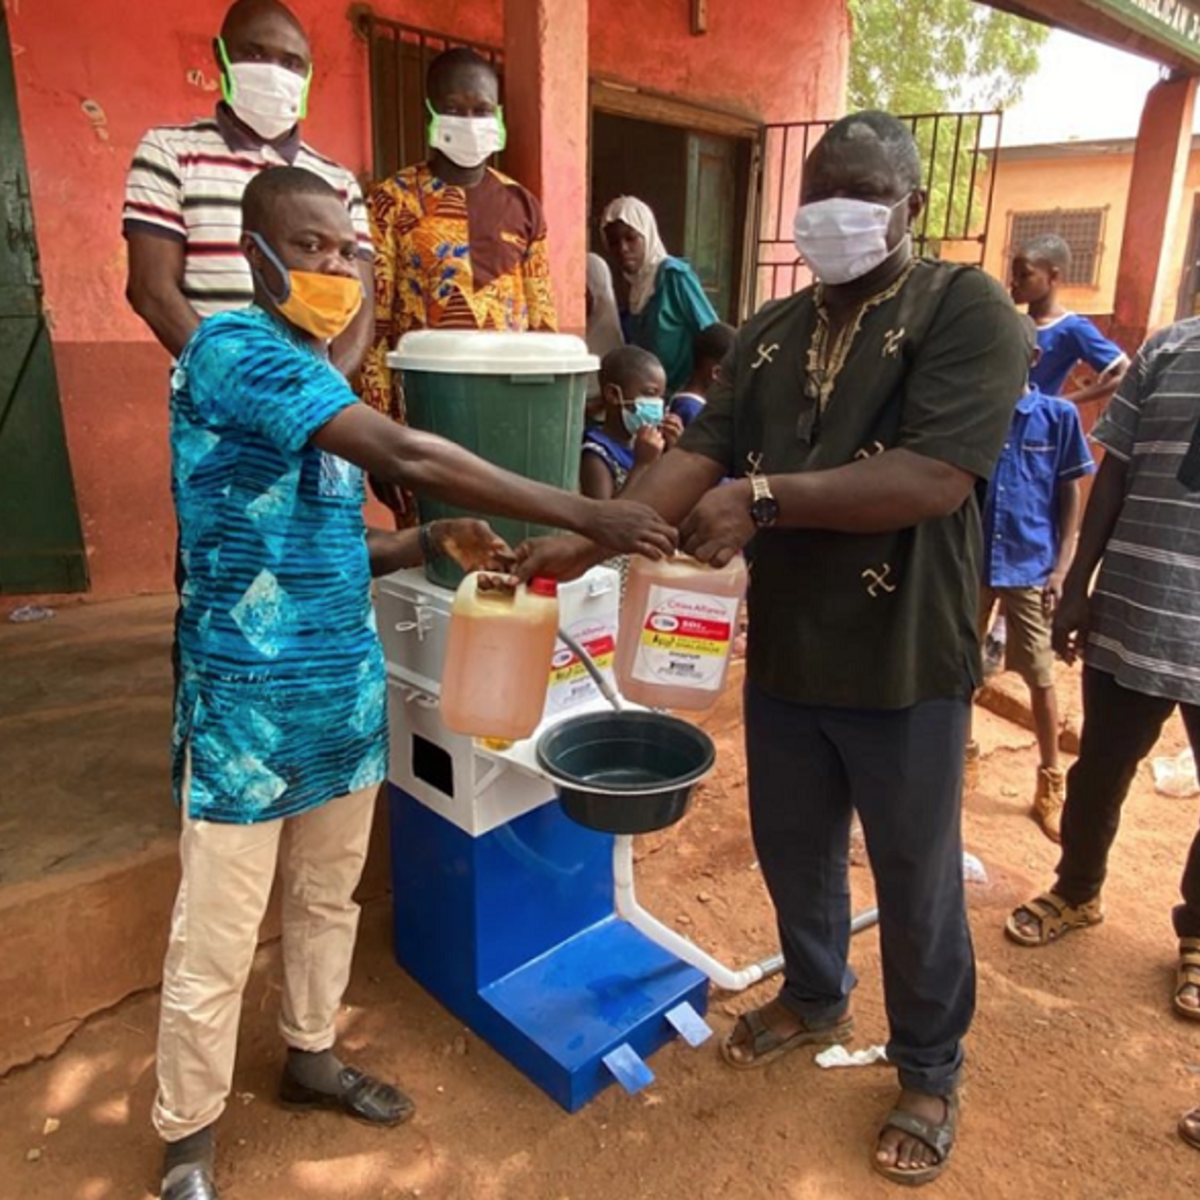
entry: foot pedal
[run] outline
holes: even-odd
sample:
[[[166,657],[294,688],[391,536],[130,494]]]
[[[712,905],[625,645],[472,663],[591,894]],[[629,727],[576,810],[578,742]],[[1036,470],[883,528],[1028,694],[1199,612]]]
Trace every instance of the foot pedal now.
[[[653,1082],[655,1077],[647,1064],[628,1043],[619,1046],[603,1057],[602,1061],[628,1094],[634,1095]]]
[[[666,1013],[666,1019],[684,1040],[693,1048],[700,1046],[713,1035],[713,1030],[689,1002],[685,1001]]]

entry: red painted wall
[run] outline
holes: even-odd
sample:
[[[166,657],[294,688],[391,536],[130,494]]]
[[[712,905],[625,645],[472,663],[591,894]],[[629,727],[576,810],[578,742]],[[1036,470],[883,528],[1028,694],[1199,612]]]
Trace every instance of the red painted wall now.
[[[1191,149],[1193,121],[1198,87],[1196,77],[1182,77],[1159,81],[1149,92],[1142,114],[1132,168],[1114,303],[1113,329],[1116,342],[1130,349],[1140,345],[1153,325],[1163,302],[1163,286],[1170,273],[1163,251],[1172,245],[1171,232],[1180,212]]]
[[[210,110],[217,94],[209,43],[226,9],[225,0],[160,0],[134,8],[120,0],[6,0],[36,221],[69,443],[96,596],[169,589],[174,532],[169,495],[166,421],[167,359],[124,301],[125,250],[120,234],[121,197],[128,161],[141,134],[152,124],[189,120]],[[843,0],[808,0],[802,7],[771,0],[709,0],[710,33],[692,38],[687,0],[591,0],[590,72],[709,105],[732,107],[768,120],[799,119],[841,111],[848,29]],[[314,49],[315,79],[306,140],[358,172],[368,167],[370,148],[366,51],[346,20],[347,4],[294,0],[293,7],[307,26]],[[499,45],[504,41],[502,0],[376,0],[377,14]]]
[[[732,108],[771,122],[840,115],[843,107],[849,28],[843,0],[805,0],[801,3],[772,0],[708,0],[708,33],[695,37],[690,34],[690,2],[680,0],[590,0],[590,60],[592,73],[710,106]]]

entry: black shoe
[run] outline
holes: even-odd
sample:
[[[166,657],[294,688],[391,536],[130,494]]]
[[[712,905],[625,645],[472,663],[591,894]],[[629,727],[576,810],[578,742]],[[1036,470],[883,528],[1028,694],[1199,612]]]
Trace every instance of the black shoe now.
[[[185,1176],[162,1190],[160,1200],[219,1200],[219,1195],[211,1174],[205,1167],[197,1166]]]
[[[415,1106],[412,1100],[397,1088],[366,1075],[354,1068],[347,1066],[339,1074],[341,1090],[337,1093],[318,1091],[298,1082],[285,1067],[282,1077],[279,1096],[282,1104],[295,1109],[327,1109],[340,1111],[364,1123],[379,1126],[396,1126],[409,1120],[415,1114]],[[184,1194],[174,1200],[193,1200]]]

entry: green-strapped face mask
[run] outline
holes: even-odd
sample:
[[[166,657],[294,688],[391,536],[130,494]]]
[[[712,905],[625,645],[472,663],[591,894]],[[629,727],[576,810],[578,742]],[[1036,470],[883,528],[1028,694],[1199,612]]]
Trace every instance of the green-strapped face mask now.
[[[502,107],[498,107],[494,115],[483,117],[459,117],[439,113],[426,101],[431,118],[428,127],[428,139],[430,147],[439,151],[458,166],[469,169],[480,166],[491,156],[502,151],[506,147],[507,136]]]
[[[222,96],[238,118],[267,141],[272,141],[286,134],[302,119],[307,116],[307,103],[312,77],[312,65],[303,76],[286,68],[270,63],[246,62],[231,62],[222,38],[218,38],[217,45],[222,66],[221,77]]]

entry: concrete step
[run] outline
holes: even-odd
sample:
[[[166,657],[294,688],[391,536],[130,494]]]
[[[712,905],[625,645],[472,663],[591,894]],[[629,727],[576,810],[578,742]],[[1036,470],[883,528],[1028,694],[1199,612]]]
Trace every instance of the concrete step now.
[[[178,874],[177,841],[162,837],[140,850],[85,869],[57,873],[44,878],[0,887],[0,928],[3,932],[3,952],[0,956],[0,1074],[56,1052],[84,1021],[139,991],[159,986]],[[386,805],[379,805],[368,860],[358,897],[366,901],[390,890]],[[260,942],[279,937],[278,903],[274,898],[260,933]]]

